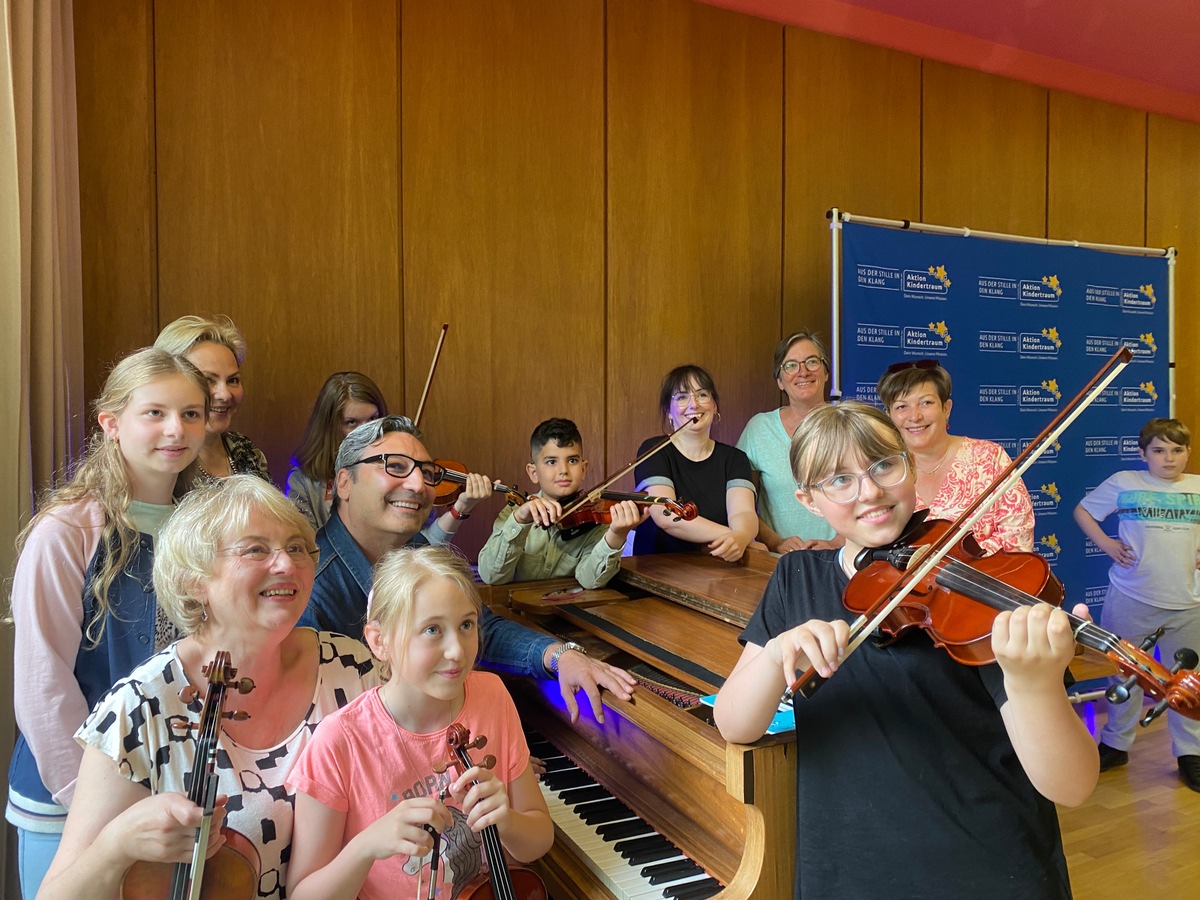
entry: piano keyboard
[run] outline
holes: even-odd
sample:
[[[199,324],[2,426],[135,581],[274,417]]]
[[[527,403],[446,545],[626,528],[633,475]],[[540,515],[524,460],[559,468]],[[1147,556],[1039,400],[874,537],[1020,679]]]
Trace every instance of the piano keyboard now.
[[[546,772],[538,781],[559,837],[570,845],[574,852],[619,900],[642,900],[646,898],[665,898],[669,900],[702,900],[721,892],[722,886],[624,804],[591,778],[542,736],[530,732],[527,736],[531,754],[546,763]]]

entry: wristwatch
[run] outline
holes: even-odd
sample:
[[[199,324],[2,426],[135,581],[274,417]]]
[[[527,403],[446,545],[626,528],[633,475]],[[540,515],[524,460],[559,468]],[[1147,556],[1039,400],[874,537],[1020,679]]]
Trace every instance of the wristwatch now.
[[[548,669],[556,678],[559,674],[559,667],[560,657],[565,653],[569,651],[576,651],[582,654],[586,655],[586,650],[579,644],[571,641],[567,641],[562,643],[555,649],[550,658]]]

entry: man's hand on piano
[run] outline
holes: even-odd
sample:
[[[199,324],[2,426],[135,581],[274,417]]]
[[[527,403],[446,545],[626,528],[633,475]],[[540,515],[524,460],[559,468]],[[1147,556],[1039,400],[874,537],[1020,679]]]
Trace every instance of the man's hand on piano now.
[[[637,681],[627,672],[573,650],[568,650],[560,656],[558,663],[560,691],[568,710],[572,724],[578,720],[579,710],[576,694],[582,689],[586,693],[597,722],[604,722],[601,688],[606,689],[622,700],[629,700]]]

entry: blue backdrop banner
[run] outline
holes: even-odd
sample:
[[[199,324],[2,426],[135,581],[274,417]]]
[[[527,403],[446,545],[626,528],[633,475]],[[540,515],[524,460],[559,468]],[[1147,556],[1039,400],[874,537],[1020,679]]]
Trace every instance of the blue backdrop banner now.
[[[1079,248],[921,232],[849,222],[842,226],[842,284],[841,333],[838,337],[842,396],[879,405],[875,382],[888,366],[901,360],[937,359],[954,379],[951,433],[996,441],[1015,457],[1123,344],[1131,349],[1134,360],[1024,476],[1036,514],[1035,546],[1066,585],[1069,602],[1087,601],[1097,619],[1107,584],[1108,557],[1077,528],[1072,512],[1084,494],[1117,470],[1143,467],[1136,442],[1140,428],[1151,417],[1169,415],[1169,334],[1168,261],[1163,255],[1143,256]],[[1116,516],[1102,523],[1107,533],[1116,536]]]

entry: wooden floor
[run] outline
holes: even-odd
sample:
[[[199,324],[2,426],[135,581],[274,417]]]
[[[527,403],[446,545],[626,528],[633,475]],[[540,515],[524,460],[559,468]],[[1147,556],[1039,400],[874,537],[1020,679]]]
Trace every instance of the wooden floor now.
[[[1093,796],[1078,809],[1059,808],[1060,823],[1075,898],[1081,900],[1135,900],[1140,897],[1197,897],[1200,889],[1200,794],[1187,789],[1179,779],[1164,716],[1145,729],[1140,728],[1127,766],[1102,773]],[[1104,702],[1082,704],[1079,710],[1095,734],[1102,724]]]

